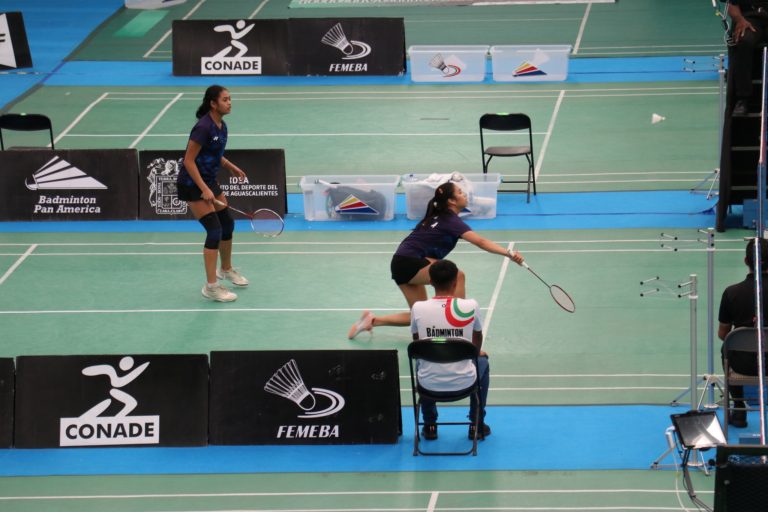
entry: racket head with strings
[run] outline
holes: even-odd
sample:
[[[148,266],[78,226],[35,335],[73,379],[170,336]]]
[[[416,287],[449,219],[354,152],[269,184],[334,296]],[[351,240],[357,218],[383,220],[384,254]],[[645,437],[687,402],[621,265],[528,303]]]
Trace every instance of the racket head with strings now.
[[[549,287],[551,296],[556,303],[564,310],[570,313],[575,313],[575,304],[573,300],[568,293],[559,286],[554,284]]]
[[[249,215],[251,226],[254,232],[265,237],[278,237],[283,231],[285,226],[284,219],[277,213],[270,209],[263,208],[255,211]]]

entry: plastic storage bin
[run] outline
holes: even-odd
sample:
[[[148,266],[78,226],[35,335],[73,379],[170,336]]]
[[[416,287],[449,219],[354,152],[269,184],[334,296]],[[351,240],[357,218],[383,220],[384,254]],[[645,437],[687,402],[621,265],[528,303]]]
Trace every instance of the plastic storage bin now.
[[[465,218],[484,219],[495,218],[497,209],[497,195],[502,176],[496,172],[486,174],[462,174],[463,180],[452,180],[463,188],[468,197],[468,205],[466,211],[460,215]],[[419,220],[425,215],[428,202],[433,198],[435,189],[441,184],[452,179],[456,174],[405,174],[401,182],[404,188],[406,197],[406,212],[408,219]]]
[[[362,176],[348,175],[346,176],[308,176],[302,177],[299,184],[303,194],[305,219],[312,221],[347,220],[390,220],[394,219],[395,199],[395,190],[400,180],[398,175],[370,175]]]
[[[507,46],[491,46],[492,72],[493,80],[501,82],[528,82],[561,81],[567,79],[568,69],[568,60],[571,49],[571,45]]]
[[[482,45],[467,45],[441,46],[433,45],[431,46],[411,46],[408,50],[410,61],[411,79],[416,82],[480,82],[485,79],[486,67],[486,57],[490,46]]]

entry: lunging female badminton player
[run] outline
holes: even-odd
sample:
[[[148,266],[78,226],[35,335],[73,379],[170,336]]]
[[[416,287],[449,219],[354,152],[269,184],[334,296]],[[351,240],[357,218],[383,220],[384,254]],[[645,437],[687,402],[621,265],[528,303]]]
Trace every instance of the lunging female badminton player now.
[[[202,295],[214,301],[229,302],[237,299],[237,295],[217,281],[224,278],[236,286],[245,287],[250,282],[231,265],[233,231],[235,224],[226,205],[227,200],[218,183],[217,176],[222,167],[241,180],[246,176],[242,170],[223,156],[228,136],[227,126],[222,117],[231,112],[231,96],[227,89],[218,85],[212,85],[206,90],[202,103],[195,114],[198,120],[192,129],[181,168],[177,179],[178,197],[186,202],[195,217],[204,227],[206,234],[203,251],[206,282],[202,289]],[[221,266],[217,269],[217,261],[220,256]],[[214,200],[220,201],[224,206],[217,205]]]
[[[446,257],[453,249],[461,238],[490,253],[506,256],[519,265],[525,260],[518,251],[511,251],[477,234],[459,217],[459,213],[467,206],[468,199],[462,188],[452,182],[446,182],[438,187],[429,203],[424,217],[401,243],[391,260],[391,276],[403,294],[410,309],[415,302],[427,300],[426,285],[430,283],[429,266],[433,263]],[[352,339],[363,331],[371,331],[374,326],[410,326],[410,311],[377,317],[371,311],[364,311],[361,317],[349,330],[347,338]],[[459,269],[455,297],[465,298],[465,274]]]

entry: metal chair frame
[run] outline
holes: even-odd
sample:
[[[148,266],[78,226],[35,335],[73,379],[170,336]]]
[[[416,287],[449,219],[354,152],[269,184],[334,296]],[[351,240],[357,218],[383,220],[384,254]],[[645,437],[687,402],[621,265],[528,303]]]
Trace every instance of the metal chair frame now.
[[[511,192],[525,192],[527,196],[527,202],[530,203],[531,189],[533,187],[533,195],[536,195],[535,164],[534,160],[531,119],[528,115],[521,113],[510,114],[506,113],[489,113],[482,115],[479,122],[480,130],[481,154],[484,174],[488,173],[488,166],[493,157],[512,157],[525,156],[528,163],[528,174],[526,180],[506,180],[502,179],[502,183],[526,183],[526,189],[520,190],[507,190]],[[484,130],[510,132],[527,130],[529,135],[528,146],[485,146]]]
[[[55,149],[51,119],[42,114],[7,113],[0,115],[0,150],[5,150],[4,141],[2,135],[2,129],[13,131],[42,131],[47,130],[49,134],[51,150]]]
[[[466,455],[470,454],[477,455],[480,417],[480,376],[476,375],[475,381],[468,388],[449,392],[443,391],[437,392],[431,391],[419,382],[415,366],[416,360],[423,360],[435,363],[450,363],[471,360],[477,370],[479,350],[470,342],[461,338],[429,338],[415,341],[409,344],[408,351],[415,428],[413,455]],[[474,395],[478,405],[475,416],[472,421],[456,422],[437,422],[436,425],[475,425],[474,436],[470,449],[463,451],[451,452],[425,451],[420,448],[420,427],[424,426],[424,422],[420,420],[420,410],[423,397],[436,402],[454,402]]]
[[[731,399],[730,394],[729,387],[733,385],[748,386],[759,386],[759,379],[758,375],[747,375],[738,373],[731,368],[730,361],[733,352],[743,352],[753,354],[757,363],[757,329],[752,327],[740,327],[729,332],[724,341],[723,355],[724,385],[724,398],[723,403],[724,431],[727,440],[728,432],[728,427],[730,416],[730,403]],[[764,356],[768,353],[768,344],[762,347]],[[768,339],[768,329],[764,329],[764,339]],[[754,409],[747,406],[745,410],[749,411]]]

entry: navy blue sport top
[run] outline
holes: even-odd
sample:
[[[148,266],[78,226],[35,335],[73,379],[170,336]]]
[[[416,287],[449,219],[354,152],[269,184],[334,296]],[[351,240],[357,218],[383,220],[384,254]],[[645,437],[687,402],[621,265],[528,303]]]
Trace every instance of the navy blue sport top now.
[[[462,235],[472,229],[452,211],[443,215],[432,217],[426,226],[418,225],[401,243],[394,255],[420,258],[444,259],[453,249]]]
[[[203,180],[207,185],[215,182],[221,167],[221,163],[228,137],[227,124],[222,120],[221,128],[219,128],[208,113],[198,120],[190,134],[190,139],[201,145],[201,149],[194,161],[197,166]],[[183,164],[180,169],[178,181],[192,187],[194,182]]]

